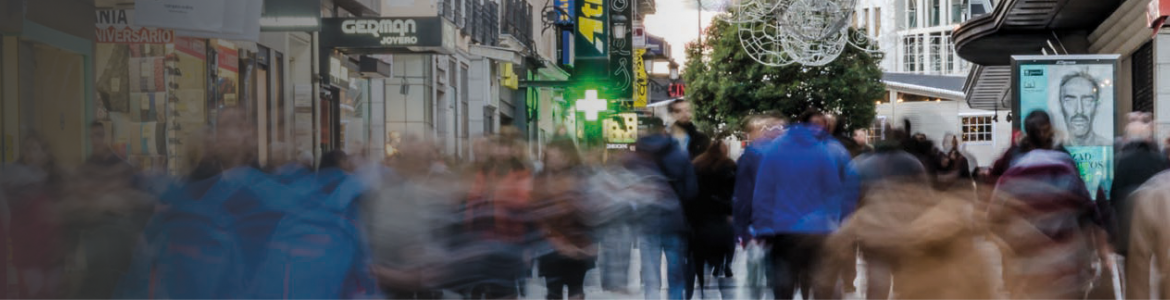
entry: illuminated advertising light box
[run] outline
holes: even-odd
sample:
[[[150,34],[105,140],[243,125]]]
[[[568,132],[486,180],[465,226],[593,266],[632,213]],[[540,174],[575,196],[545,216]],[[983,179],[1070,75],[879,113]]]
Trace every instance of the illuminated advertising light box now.
[[[1013,56],[1013,74],[1014,128],[1022,130],[1025,117],[1034,111],[1043,110],[1050,114],[1059,141],[1072,155],[1091,195],[1096,199],[1098,188],[1107,195],[1114,177],[1114,138],[1116,90],[1115,86],[1118,55],[1060,55],[1056,56]]]

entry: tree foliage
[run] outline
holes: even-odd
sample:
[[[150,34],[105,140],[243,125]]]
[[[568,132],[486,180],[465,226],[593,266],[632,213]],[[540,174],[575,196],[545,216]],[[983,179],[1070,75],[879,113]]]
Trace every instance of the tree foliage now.
[[[878,65],[882,58],[880,54],[873,54],[848,46],[834,62],[821,67],[809,67],[796,64],[780,67],[765,66],[752,59],[744,50],[738,38],[737,27],[727,21],[729,14],[714,18],[712,25],[706,30],[706,37],[702,47],[694,43],[687,44],[687,59],[683,75],[687,83],[686,96],[694,105],[696,119],[708,129],[738,131],[742,120],[749,115],[763,113],[778,113],[792,120],[810,107],[841,115],[841,124],[845,130],[868,128],[874,118],[876,101],[885,98],[886,90],[881,81],[882,72]]]

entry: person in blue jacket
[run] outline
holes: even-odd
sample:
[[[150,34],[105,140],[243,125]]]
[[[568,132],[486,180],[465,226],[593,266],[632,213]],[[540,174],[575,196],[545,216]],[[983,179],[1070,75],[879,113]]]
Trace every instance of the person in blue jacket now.
[[[773,283],[775,299],[791,299],[798,285],[808,300],[810,290],[814,298],[834,297],[831,282],[821,284],[813,282],[819,254],[827,236],[837,230],[845,217],[855,209],[858,196],[858,180],[850,164],[851,154],[827,132],[827,122],[822,112],[811,109],[800,116],[799,123],[788,130],[784,136],[764,146],[751,202],[751,216],[749,225],[755,237],[772,245]]]

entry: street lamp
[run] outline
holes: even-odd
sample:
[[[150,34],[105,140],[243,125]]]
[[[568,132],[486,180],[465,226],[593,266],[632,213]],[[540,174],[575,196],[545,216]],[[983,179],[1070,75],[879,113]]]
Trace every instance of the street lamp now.
[[[613,17],[613,35],[615,39],[626,39],[626,32],[628,28],[627,22],[628,20],[624,15],[618,15]]]

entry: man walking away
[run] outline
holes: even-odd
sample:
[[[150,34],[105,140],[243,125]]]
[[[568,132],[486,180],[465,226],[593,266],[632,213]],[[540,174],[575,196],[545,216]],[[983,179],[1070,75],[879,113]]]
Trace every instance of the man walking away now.
[[[665,254],[667,261],[668,295],[671,300],[683,299],[686,280],[686,261],[688,228],[683,209],[686,203],[697,197],[698,190],[696,173],[687,155],[678,148],[671,138],[665,134],[661,120],[650,118],[647,135],[639,139],[636,145],[637,157],[628,163],[629,168],[640,170],[648,170],[659,176],[658,182],[645,187],[648,197],[653,197],[653,201],[639,207],[637,212],[641,217],[642,238],[640,243],[642,274],[646,299],[661,299],[659,294],[661,287],[661,257]]]
[[[784,136],[766,147],[756,180],[752,210],[751,226],[756,232],[756,236],[764,238],[771,244],[774,264],[774,291],[776,299],[791,299],[798,284],[804,292],[814,290],[812,279],[817,266],[818,256],[826,236],[838,229],[843,218],[852,211],[857,201],[858,187],[849,163],[851,158],[849,152],[826,132],[827,124],[824,114],[811,109],[799,118],[800,124],[787,131]],[[832,288],[835,282],[817,283],[813,295],[824,298],[832,296]]]

